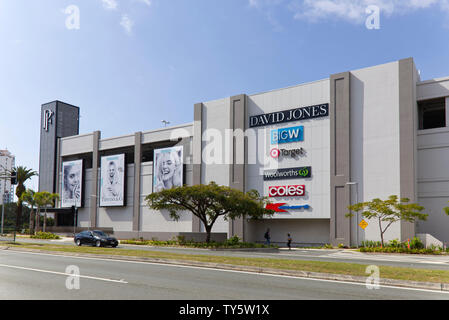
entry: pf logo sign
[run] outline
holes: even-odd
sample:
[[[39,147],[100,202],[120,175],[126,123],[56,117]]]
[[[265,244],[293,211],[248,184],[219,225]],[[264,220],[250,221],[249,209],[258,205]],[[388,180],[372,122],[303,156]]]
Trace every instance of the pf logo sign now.
[[[269,197],[287,197],[304,196],[305,194],[305,185],[291,185],[287,186],[273,186],[269,187]]]
[[[51,110],[48,109],[44,111],[43,125],[43,129],[48,132],[49,126],[51,123],[52,125],[52,119],[54,114],[55,113]]]

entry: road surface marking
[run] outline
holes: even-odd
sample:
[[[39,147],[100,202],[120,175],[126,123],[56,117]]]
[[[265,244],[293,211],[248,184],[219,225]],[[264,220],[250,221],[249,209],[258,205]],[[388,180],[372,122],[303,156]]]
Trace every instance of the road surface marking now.
[[[94,260],[113,262],[141,264],[163,266],[167,267],[186,268],[203,270],[227,272],[239,273],[246,274],[264,276],[284,278],[305,280],[327,282],[333,283],[348,284],[363,286],[367,286],[365,282],[357,282],[337,280],[323,279],[305,277],[297,276],[292,276],[273,274],[245,271],[234,270],[220,269],[209,267],[203,267],[183,265],[179,265],[167,263],[146,262],[138,261],[120,260],[99,258],[85,257],[71,256],[52,254],[28,252],[21,252],[10,250],[7,251],[11,253],[25,254],[44,255],[56,257],[71,258],[77,259]],[[445,291],[428,289],[405,287],[396,286],[392,285],[380,285],[381,288],[387,288],[404,290],[425,292],[434,293],[445,294],[449,294],[449,291]],[[123,280],[117,281],[116,279],[112,281],[119,282]],[[64,273],[60,273],[60,274],[68,275]]]
[[[15,269],[45,273],[47,273],[66,276],[77,277],[95,280],[96,280],[119,283],[128,284],[126,283],[129,283],[122,279],[120,280],[109,279],[97,277],[81,275],[76,275],[71,273],[59,272],[47,270],[38,269],[11,265],[0,264],[0,267],[10,268]]]

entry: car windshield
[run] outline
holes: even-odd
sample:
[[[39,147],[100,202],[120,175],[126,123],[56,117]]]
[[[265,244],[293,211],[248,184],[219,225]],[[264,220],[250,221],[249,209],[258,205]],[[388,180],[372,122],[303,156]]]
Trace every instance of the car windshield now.
[[[94,234],[100,236],[107,236],[107,234],[103,233],[105,232],[99,231],[94,231]]]

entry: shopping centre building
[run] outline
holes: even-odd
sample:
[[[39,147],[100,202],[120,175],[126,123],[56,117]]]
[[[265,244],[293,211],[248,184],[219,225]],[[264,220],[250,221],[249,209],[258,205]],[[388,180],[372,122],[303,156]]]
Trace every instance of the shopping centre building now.
[[[286,88],[251,95],[243,94],[193,105],[193,122],[174,127],[135,133],[113,138],[103,138],[99,131],[79,135],[79,108],[57,101],[42,105],[39,189],[60,193],[61,199],[56,219],[59,226],[75,224],[88,228],[112,228],[118,238],[169,239],[177,235],[204,231],[199,219],[189,213],[182,214],[180,221],[173,221],[168,212],[151,210],[146,204],[145,197],[152,192],[178,185],[206,184],[212,181],[244,191],[254,189],[269,199],[276,211],[272,217],[256,221],[243,219],[216,221],[213,232],[237,236],[247,241],[263,241],[264,232],[269,228],[273,242],[284,243],[289,232],[295,244],[337,244],[354,245],[364,240],[380,240],[378,222],[369,220],[366,229],[359,227],[361,216],[346,217],[349,204],[397,195],[421,204],[429,215],[427,221],[394,223],[387,232],[386,239],[408,239],[417,234],[428,234],[442,241],[449,242],[449,217],[444,215],[442,208],[449,205],[449,116],[445,109],[449,106],[449,78],[422,81],[413,60],[409,58],[373,67],[333,74],[329,78]],[[68,209],[75,205],[79,210],[75,218]]]

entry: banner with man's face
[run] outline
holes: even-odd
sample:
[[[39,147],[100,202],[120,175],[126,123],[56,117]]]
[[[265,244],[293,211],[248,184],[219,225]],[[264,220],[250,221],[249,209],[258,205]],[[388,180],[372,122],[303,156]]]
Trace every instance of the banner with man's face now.
[[[82,207],[82,198],[83,160],[77,160],[71,161],[63,162],[62,167],[62,188],[61,207],[65,208],[74,206],[78,207]]]
[[[100,207],[119,206],[124,206],[125,204],[124,198],[125,192],[125,154],[118,154],[120,155],[105,156],[101,157],[101,168],[100,191]]]
[[[153,175],[153,192],[158,192],[165,189],[170,189],[174,187],[178,187],[183,185],[183,149],[182,145],[177,147],[174,147],[154,150]]]

